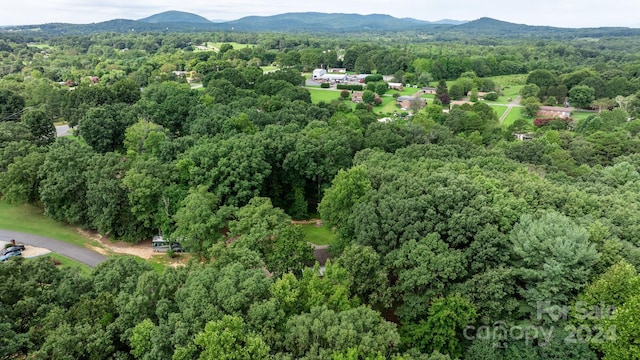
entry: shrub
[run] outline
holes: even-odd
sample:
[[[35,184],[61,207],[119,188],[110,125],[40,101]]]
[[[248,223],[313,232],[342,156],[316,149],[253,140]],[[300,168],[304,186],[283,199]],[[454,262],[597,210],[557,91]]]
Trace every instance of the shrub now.
[[[484,97],[485,100],[492,101],[496,101],[498,98],[498,94],[494,92],[488,92]]]
[[[383,76],[379,74],[375,74],[367,76],[366,76],[364,80],[365,83],[374,82],[383,81]]]
[[[326,83],[321,83],[320,87],[323,88],[329,88],[330,86],[330,84],[325,82]]]
[[[569,123],[570,123],[574,120],[571,118],[564,118],[553,117],[549,118],[536,118],[533,123],[535,127],[549,126],[555,129],[566,129]]]
[[[342,90],[347,90],[362,91],[363,89],[363,85],[357,84],[352,85],[348,84],[338,84],[337,87],[337,89]]]

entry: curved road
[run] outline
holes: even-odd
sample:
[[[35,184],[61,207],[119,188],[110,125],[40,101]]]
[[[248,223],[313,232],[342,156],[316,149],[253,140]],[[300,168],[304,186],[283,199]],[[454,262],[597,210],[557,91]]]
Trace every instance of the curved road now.
[[[45,248],[54,252],[68,257],[92,267],[96,266],[102,262],[106,261],[106,257],[103,255],[91,250],[57,240],[41,236],[18,232],[5,230],[0,230],[0,240],[9,242],[11,239],[15,239],[17,243],[21,243],[28,245]]]

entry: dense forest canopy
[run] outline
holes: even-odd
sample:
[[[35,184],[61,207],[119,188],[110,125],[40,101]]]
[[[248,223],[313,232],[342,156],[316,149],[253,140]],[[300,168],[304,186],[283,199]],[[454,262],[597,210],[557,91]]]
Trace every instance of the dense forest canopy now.
[[[632,359],[638,356],[640,297],[640,36],[590,37],[591,29],[579,38],[498,37],[490,34],[426,36],[417,32],[335,35],[219,32],[152,33],[103,33],[57,36],[34,32],[0,32],[0,193],[3,202],[38,205],[52,219],[135,244],[160,233],[187,248],[194,258],[188,265],[156,272],[148,263],[129,257],[113,257],[86,276],[70,268],[57,268],[48,259],[14,259],[0,264],[0,359],[552,359]],[[326,89],[308,84],[313,69],[342,68],[350,74],[371,74],[358,84],[363,102],[351,103],[354,89]],[[337,236],[329,246],[330,259],[322,269],[296,220],[316,217]],[[424,90],[425,106],[393,107],[402,96]],[[73,128],[72,136],[57,138],[54,123],[65,123]],[[539,115],[548,108],[572,112],[569,116]],[[402,83],[405,92],[390,88],[390,83]],[[318,91],[335,97],[317,100]]]

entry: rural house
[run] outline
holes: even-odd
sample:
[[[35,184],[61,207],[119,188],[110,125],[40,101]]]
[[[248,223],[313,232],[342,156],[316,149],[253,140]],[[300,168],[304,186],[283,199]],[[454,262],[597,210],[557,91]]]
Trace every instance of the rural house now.
[[[561,107],[545,106],[541,106],[535,116],[542,117],[549,117],[568,118],[575,109],[572,107]]]
[[[419,97],[407,96],[400,96],[396,99],[396,103],[401,109],[406,110],[416,108],[416,107],[421,108],[426,104],[426,100]]]

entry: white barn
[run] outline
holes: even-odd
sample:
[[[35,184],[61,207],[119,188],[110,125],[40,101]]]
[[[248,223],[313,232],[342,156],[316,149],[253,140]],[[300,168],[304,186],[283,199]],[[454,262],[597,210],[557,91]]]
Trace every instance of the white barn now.
[[[327,74],[327,71],[324,69],[315,69],[314,68],[312,77],[315,79],[319,78]]]

